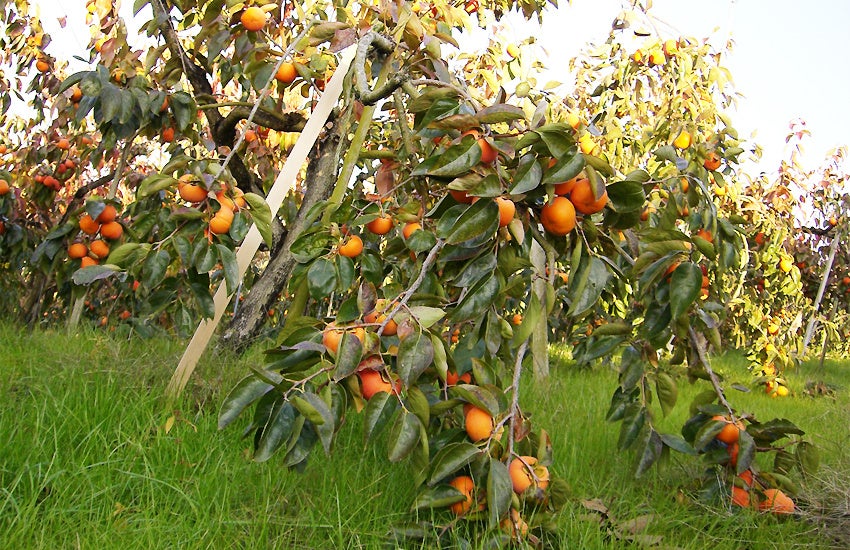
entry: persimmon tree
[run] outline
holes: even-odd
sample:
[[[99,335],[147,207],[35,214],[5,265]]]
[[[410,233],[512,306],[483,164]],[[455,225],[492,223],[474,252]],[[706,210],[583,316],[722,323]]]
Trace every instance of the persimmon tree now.
[[[211,285],[224,280],[230,293],[239,287],[234,250],[252,222],[262,229],[268,252],[222,341],[238,349],[252,342],[273,304],[283,312],[276,346],[225,398],[218,424],[225,428],[250,408],[256,461],[276,460],[301,469],[317,446],[329,453],[347,414],[362,413],[366,439],[385,438],[390,462],[408,461],[421,490],[411,509],[433,525],[479,527],[497,542],[547,540],[548,514],[566,501],[565,483],[551,452],[551,439],[518,404],[523,370],[545,380],[550,331],[574,343],[573,354],[582,363],[605,357],[620,367],[607,419],[620,424],[619,448],[634,452],[639,475],[671,451],[704,455],[710,464],[706,493],[729,495],[735,482],[748,503],[764,502],[764,490],[779,487],[793,493],[786,461],[770,472],[757,469],[754,454],[798,445],[794,467],[812,468],[815,454],[790,421],[760,419],[734,408],[709,360],[709,345],[718,351],[729,286],[745,263],[746,221],[719,208],[736,177],[739,139],[722,110],[730,101],[728,76],[711,47],[692,39],[647,38],[633,50],[624,46],[631,24],[645,15],[629,12],[618,20],[607,40],[574,63],[578,88],[565,99],[538,85],[520,50],[493,41],[484,55],[466,56],[455,51],[462,29],[515,9],[529,17],[543,14],[541,3],[403,2],[319,4],[308,13],[298,4],[172,3],[138,1],[136,9],[149,6],[154,17],[142,27],[155,44],[135,50],[110,6],[89,2],[91,17],[102,25],[92,38],[92,67],[64,79],[49,92],[76,104],[54,132],[97,128],[90,159],[115,158],[105,198],[83,191],[75,202],[46,195],[66,215],[41,238],[42,255],[77,284],[63,283],[68,301],[80,298],[81,289],[116,288],[134,297],[140,331],[149,317],[187,329],[197,314],[211,316]],[[289,133],[299,133],[346,47],[357,48],[342,96],[292,194],[278,214],[261,199],[286,156]],[[111,204],[122,228],[101,265],[83,266],[73,243],[103,233]],[[661,433],[656,419],[678,405],[678,385],[684,380],[705,385],[680,433]],[[33,193],[22,157],[15,169],[22,187]],[[163,166],[140,168],[155,150],[166,155]],[[446,532],[400,529],[399,536]]]

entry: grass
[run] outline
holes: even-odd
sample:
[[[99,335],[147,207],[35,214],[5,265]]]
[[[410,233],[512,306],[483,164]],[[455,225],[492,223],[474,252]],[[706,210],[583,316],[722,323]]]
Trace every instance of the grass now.
[[[164,411],[161,393],[184,348],[180,342],[157,340],[123,340],[94,331],[70,337],[61,332],[25,332],[3,325],[0,359],[0,538],[6,548],[380,548],[391,524],[409,519],[406,513],[416,491],[407,464],[390,465],[380,445],[363,446],[358,415],[350,413],[330,458],[317,449],[303,474],[284,469],[274,459],[261,465],[250,461],[250,440],[239,439],[239,426],[221,433],[216,430],[217,409],[227,389],[261,359],[257,351],[238,359],[208,353],[175,410]],[[681,548],[844,548],[849,543],[840,521],[848,509],[849,440],[850,376],[845,364],[828,363],[820,379],[840,386],[835,399],[801,397],[771,399],[758,392],[733,394],[736,405],[761,417],[778,416],[796,420],[821,448],[824,467],[818,475],[802,484],[803,517],[783,519],[699,503],[693,496],[693,480],[705,469],[697,459],[676,456],[635,482],[631,474],[633,456],[616,451],[617,427],[603,421],[617,375],[611,369],[579,370],[557,361],[546,390],[529,387],[523,394],[524,409],[552,435],[556,460],[553,470],[571,485],[571,499],[556,520],[561,548],[606,548],[630,545],[629,541],[609,534],[629,520],[649,521],[638,542]],[[714,365],[732,381],[749,382],[740,355],[718,358]],[[682,404],[661,424],[672,432],[688,412]],[[807,368],[791,375],[791,387],[800,392],[806,379]],[[606,518],[588,510],[582,502],[594,500],[608,509]],[[682,387],[680,402],[686,405],[696,388]],[[165,424],[172,415],[175,420],[169,431]]]

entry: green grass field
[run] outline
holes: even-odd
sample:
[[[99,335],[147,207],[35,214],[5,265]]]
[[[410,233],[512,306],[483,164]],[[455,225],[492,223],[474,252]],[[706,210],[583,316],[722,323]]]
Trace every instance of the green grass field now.
[[[261,465],[250,461],[250,441],[239,439],[244,421],[221,433],[215,428],[218,405],[231,384],[246,373],[248,364],[262,360],[258,351],[237,359],[208,353],[175,410],[165,410],[161,394],[184,348],[179,341],[123,340],[94,332],[68,336],[61,332],[24,332],[3,324],[0,356],[0,540],[6,548],[385,548],[390,525],[410,519],[407,511],[415,492],[407,464],[389,464],[380,445],[363,446],[358,416],[350,414],[330,458],[317,449],[304,473],[290,472],[272,460]],[[633,456],[615,450],[619,427],[603,421],[617,377],[611,369],[580,370],[554,360],[552,380],[544,391],[525,386],[523,408],[552,435],[556,460],[552,470],[570,483],[571,499],[557,518],[560,548],[602,548],[657,545],[667,548],[847,548],[850,544],[850,424],[850,372],[847,364],[829,363],[817,379],[837,386],[835,397],[812,398],[800,394],[815,367],[805,366],[789,377],[794,397],[773,400],[759,392],[731,394],[734,404],[761,417],[783,416],[799,424],[821,448],[822,467],[818,474],[801,482],[800,517],[784,518],[702,504],[694,498],[693,480],[705,469],[698,459],[678,455],[637,481],[631,476]],[[714,366],[733,382],[750,383],[739,355],[717,358]],[[696,390],[687,386],[680,395],[680,404],[664,424],[670,431],[687,416],[687,403]],[[607,519],[587,509],[582,502],[594,500],[608,508]],[[628,539],[630,521],[646,525],[635,544]],[[169,431],[164,428],[171,415],[176,419]]]

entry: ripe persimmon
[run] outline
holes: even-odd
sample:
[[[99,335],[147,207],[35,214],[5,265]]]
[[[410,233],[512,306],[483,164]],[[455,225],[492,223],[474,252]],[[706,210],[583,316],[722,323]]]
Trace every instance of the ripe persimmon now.
[[[161,133],[161,137],[162,141],[168,143],[172,142],[175,136],[175,129],[172,127],[165,127]]]
[[[417,231],[422,229],[421,223],[415,222],[409,222],[403,227],[402,232],[404,239],[409,239],[412,234]]]
[[[99,223],[106,223],[114,221],[116,218],[118,213],[116,208],[112,204],[107,204],[95,220]]]
[[[69,246],[68,250],[68,254],[69,258],[74,259],[79,259],[84,257],[88,254],[88,250],[86,246],[82,243],[74,243]]]
[[[10,192],[11,188],[8,182],[9,181],[3,180],[5,179],[0,179],[0,196],[6,195]]]
[[[460,190],[454,190],[450,189],[449,193],[458,203],[467,204],[472,204],[474,197],[470,196],[466,191]]]
[[[62,150],[68,150],[70,147],[70,143],[68,139],[66,138],[61,138],[57,141],[56,145],[57,147],[58,148]]]
[[[471,384],[472,379],[470,373],[468,372],[458,375],[456,371],[448,370],[446,374],[446,383],[449,387],[455,385],[460,382],[463,382],[467,384]]]
[[[368,400],[376,394],[381,392],[386,393],[398,393],[400,390],[401,381],[397,380],[395,385],[391,382],[386,380],[381,372],[373,369],[365,369],[358,372],[357,374],[361,384],[361,393],[364,398]]]
[[[473,442],[477,442],[486,439],[490,437],[494,427],[494,421],[492,416],[486,411],[480,408],[473,406],[469,406],[465,412],[465,429],[469,437]]]
[[[545,230],[553,235],[560,236],[564,236],[574,229],[576,222],[576,213],[575,208],[572,202],[566,198],[558,196],[554,198],[552,202],[544,206],[541,211],[540,220]]]
[[[679,135],[674,139],[673,144],[676,148],[683,149],[688,148],[691,144],[692,138],[689,132],[684,130],[679,133]]]
[[[581,179],[586,179],[581,174],[571,179],[554,185],[554,191],[555,195],[562,196],[567,196],[573,190],[577,183]]]
[[[450,510],[458,516],[465,514],[471,509],[473,502],[474,483],[471,477],[463,475],[465,476],[457,476],[448,483],[463,494],[465,499],[451,505]]]
[[[81,258],[81,268],[83,268],[91,266],[98,265],[98,261],[94,259],[89,256],[85,256]]]
[[[85,233],[89,235],[93,235],[97,233],[101,226],[98,222],[93,219],[90,215],[86,214],[80,218],[79,222],[79,226],[81,230]]]
[[[275,79],[280,82],[286,84],[292,83],[296,79],[298,74],[296,68],[294,64],[290,62],[283,62],[280,66],[278,70],[275,75]]]
[[[572,203],[576,211],[586,215],[590,215],[599,212],[604,208],[608,201],[607,190],[603,190],[598,199],[595,194],[591,183],[589,179],[582,179],[577,181],[570,194],[569,199]]]
[[[739,432],[741,428],[740,424],[736,425],[723,416],[718,415],[711,418],[712,420],[726,422],[722,429],[715,437],[717,440],[730,445],[738,442]]]
[[[764,490],[764,499],[759,504],[759,510],[765,512],[772,512],[776,514],[793,514],[795,510],[795,505],[792,499],[779,489],[770,488]]]
[[[390,305],[388,301],[384,299],[380,299],[376,301],[375,308],[364,316],[364,322],[378,325],[383,324],[387,317],[386,312]],[[397,334],[398,326],[394,319],[390,319],[385,326],[382,334],[386,336],[393,336]]]
[[[184,183],[182,182],[178,184],[178,191],[181,198],[187,202],[196,203],[203,202],[208,196],[208,191],[199,185],[191,183]]]
[[[101,240],[95,240],[90,244],[90,248],[91,252],[95,254],[99,259],[104,259],[109,255],[110,249],[109,245],[105,241]]]
[[[266,14],[260,7],[253,6],[244,10],[240,18],[240,21],[245,29],[253,32],[260,31],[266,25]]]
[[[704,168],[711,171],[715,171],[720,167],[721,163],[721,159],[718,154],[712,151],[707,156],[703,163]]]
[[[738,506],[744,508],[748,508],[750,505],[750,497],[749,492],[745,489],[737,486],[733,486],[731,493],[732,497],[731,500],[733,505]]]
[[[387,215],[382,215],[366,224],[367,229],[374,234],[379,235],[385,235],[393,228],[394,223],[391,217]]]
[[[340,244],[338,248],[339,254],[345,257],[352,258],[356,257],[362,252],[364,247],[362,239],[356,235],[351,235]]]
[[[123,227],[119,222],[113,221],[102,225],[100,229],[101,236],[106,239],[111,240],[116,240],[120,238],[123,234]]]
[[[329,323],[325,328],[323,332],[323,344],[331,353],[335,354],[338,350],[339,344],[342,338],[343,334],[347,332],[356,336],[362,343],[365,339],[365,330],[361,327],[355,327],[351,328],[339,327],[334,323]]]
[[[499,227],[504,227],[508,225],[514,217],[516,212],[515,204],[509,199],[502,197],[497,197],[495,201],[499,209]]]
[[[511,479],[514,493],[521,494],[532,485],[541,489],[547,489],[550,479],[548,468],[542,465],[537,465],[538,459],[532,456],[521,456],[512,460],[509,466],[509,472]]]
[[[223,208],[211,218],[209,224],[209,229],[212,234],[219,235],[225,234],[229,231],[232,224],[233,214],[229,209]],[[230,212],[230,220],[227,214],[222,214],[222,212]]]

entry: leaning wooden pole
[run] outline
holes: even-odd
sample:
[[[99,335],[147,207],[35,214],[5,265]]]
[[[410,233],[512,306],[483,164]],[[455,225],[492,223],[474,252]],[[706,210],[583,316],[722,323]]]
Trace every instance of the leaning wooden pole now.
[[[817,317],[819,309],[832,268],[837,250],[839,244],[842,236],[841,231],[837,231],[831,244],[829,257],[823,277],[816,298],[814,305],[814,310],[811,316],[805,335],[801,352],[801,356],[805,357],[806,351],[814,332]]]
[[[344,80],[354,55],[354,47],[350,47],[342,53],[338,67],[318,102],[288,157],[275,182],[269,192],[266,200],[273,214],[279,210],[286,195],[295,182],[298,174],[342,93]],[[225,282],[221,282],[214,296],[215,313],[212,319],[205,319],[201,321],[182,357],[166,389],[166,396],[170,399],[176,398],[183,390],[208,344],[230,301]],[[262,241],[260,234],[256,226],[252,225],[237,252],[237,261],[239,269],[239,280],[242,280]]]

